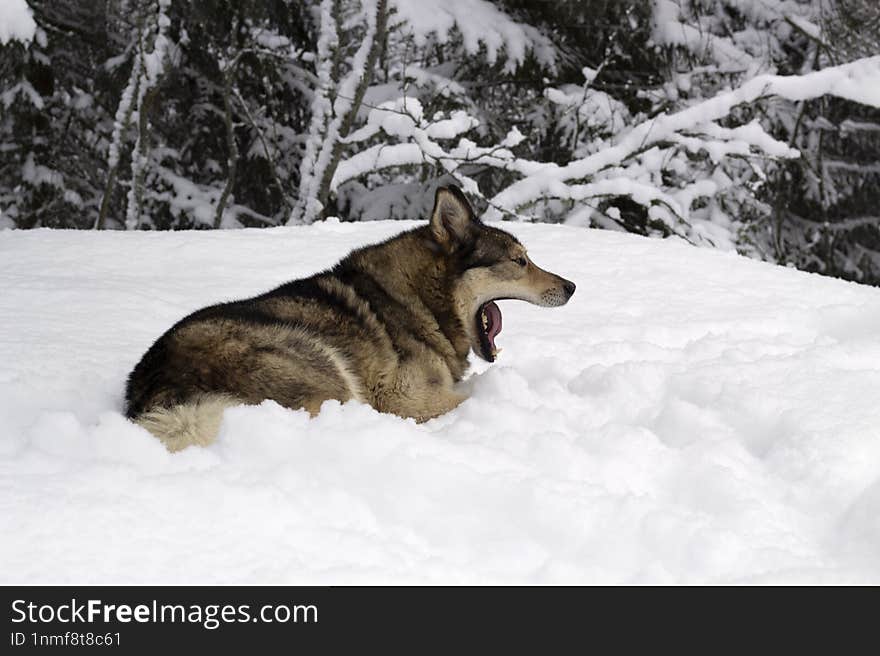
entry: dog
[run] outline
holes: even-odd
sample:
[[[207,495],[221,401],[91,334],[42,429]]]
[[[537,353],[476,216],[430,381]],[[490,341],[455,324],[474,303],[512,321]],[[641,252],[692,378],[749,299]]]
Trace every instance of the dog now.
[[[292,282],[250,299],[219,304],[196,311],[175,324],[152,345],[127,378],[125,415],[157,436],[172,453],[191,445],[207,445],[216,437],[225,407],[270,399],[290,409],[304,409],[314,416],[325,400],[368,402],[375,410],[422,422],[451,411],[466,398],[455,386],[467,371],[469,350],[490,363],[498,356],[495,340],[503,325],[498,299],[517,299],[547,307],[565,305],[575,292],[575,284],[534,264],[517,238],[503,230],[480,222],[460,188],[439,187],[428,224],[402,233],[382,243],[355,250],[329,270]]]

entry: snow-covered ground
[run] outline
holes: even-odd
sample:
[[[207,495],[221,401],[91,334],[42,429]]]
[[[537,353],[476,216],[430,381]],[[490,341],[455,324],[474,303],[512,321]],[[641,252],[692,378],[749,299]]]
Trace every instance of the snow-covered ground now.
[[[264,230],[162,233],[0,232],[0,583],[57,583],[744,582],[880,582],[880,291],[682,244],[564,226],[512,225],[538,263],[575,281],[579,290],[567,307],[550,310],[504,301],[503,355],[468,379],[473,398],[448,415],[420,426],[357,404],[327,403],[316,419],[271,403],[228,410],[217,444],[174,455],[120,415],[124,377],[154,338],[181,316],[208,303],[252,294],[329,265],[354,246],[379,240],[408,225],[388,222]]]

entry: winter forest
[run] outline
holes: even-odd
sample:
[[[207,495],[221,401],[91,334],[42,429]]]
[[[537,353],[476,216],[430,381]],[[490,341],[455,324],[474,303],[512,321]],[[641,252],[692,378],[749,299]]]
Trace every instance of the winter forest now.
[[[880,583],[880,156],[880,0],[0,0],[0,564],[0,584],[267,584]],[[466,229],[519,239],[500,259],[454,259],[455,290],[484,282],[472,320],[493,355],[473,340],[452,408],[423,421],[345,393],[326,397],[317,412],[267,393],[214,414],[216,437],[172,452],[127,411],[127,381],[161,334],[203,308],[250,308],[274,289],[302,289],[355,249],[391,238],[433,216],[438,185],[460,186],[486,226],[477,229],[465,204]],[[410,327],[436,278],[404,272],[407,257],[428,272],[434,249],[402,237],[412,251],[373,249],[374,274],[395,273],[386,289],[364,268],[349,275],[375,306],[326,315],[318,294],[301,315],[262,315],[216,330],[231,343],[269,321],[278,332],[242,351],[270,358],[301,349],[333,362],[344,383],[349,364],[384,338],[359,326],[381,319],[384,332],[425,341],[445,324]],[[202,372],[227,366],[231,393],[259,377],[248,360],[234,360],[203,333],[191,368],[168,368],[167,379],[204,381]],[[530,263],[578,290],[561,304],[545,282],[528,294],[502,292],[489,274]],[[376,361],[396,371],[432,358],[389,349]],[[269,379],[306,390],[314,376],[284,376],[273,369]],[[435,389],[397,382],[387,388],[434,398]],[[311,343],[297,328],[321,326]]]
[[[485,219],[561,223],[665,237],[870,284],[880,284],[880,5],[871,0],[271,0],[180,0],[3,0],[0,38],[0,228],[73,228],[85,230],[151,230],[256,227],[311,223],[331,215],[346,221],[425,218],[436,185],[453,181],[468,193]]]

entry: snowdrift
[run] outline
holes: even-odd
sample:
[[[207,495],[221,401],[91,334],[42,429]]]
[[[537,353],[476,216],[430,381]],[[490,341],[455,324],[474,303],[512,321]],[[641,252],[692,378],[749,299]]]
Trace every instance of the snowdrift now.
[[[880,582],[880,291],[678,243],[561,226],[512,225],[537,263],[576,281],[579,290],[567,306],[553,310],[504,301],[503,353],[495,365],[478,364],[467,382],[473,397],[454,412],[420,426],[361,405],[327,403],[316,419],[271,403],[228,410],[216,445],[169,455],[153,437],[121,417],[123,378],[153,340],[177,319],[203,305],[256,293],[330,265],[353,247],[388,237],[411,223],[327,224],[305,228],[173,233],[0,232],[0,583],[297,583]]]

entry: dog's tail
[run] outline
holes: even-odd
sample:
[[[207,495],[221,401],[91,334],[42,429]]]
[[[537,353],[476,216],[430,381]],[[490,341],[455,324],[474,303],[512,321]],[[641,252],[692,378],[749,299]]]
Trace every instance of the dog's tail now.
[[[166,408],[156,408],[143,413],[135,418],[135,422],[156,436],[166,447],[171,452],[179,451],[191,445],[206,446],[213,442],[217,437],[224,410],[232,406],[239,405],[243,402],[226,394],[207,394],[185,403]]]

